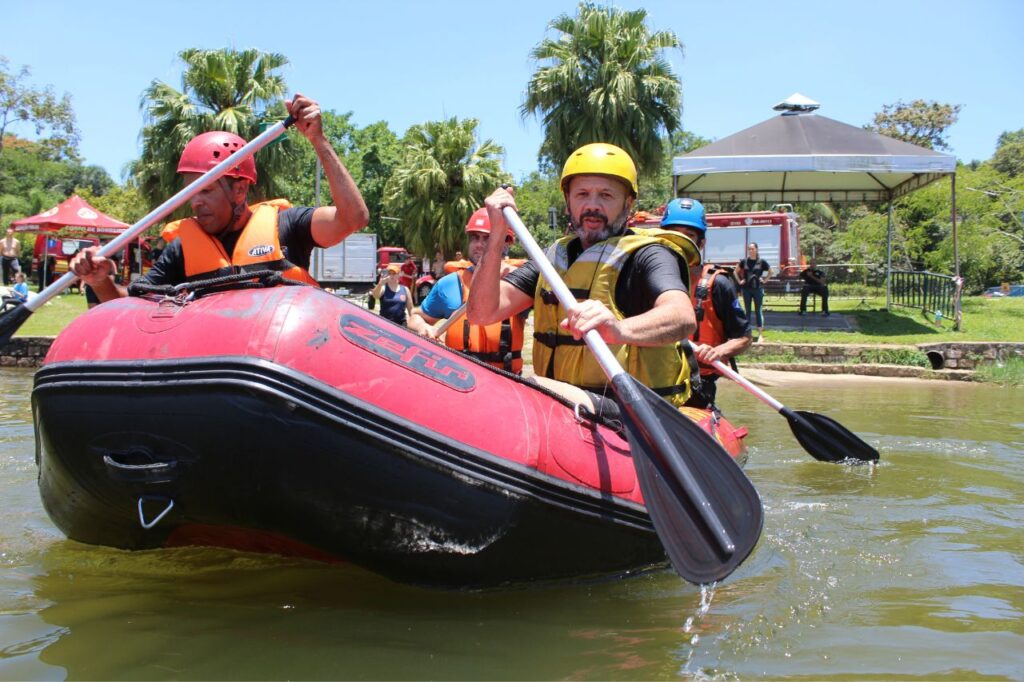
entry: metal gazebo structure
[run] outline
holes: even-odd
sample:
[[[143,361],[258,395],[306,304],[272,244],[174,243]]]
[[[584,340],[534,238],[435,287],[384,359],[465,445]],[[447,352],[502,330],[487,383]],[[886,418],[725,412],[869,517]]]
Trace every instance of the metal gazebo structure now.
[[[892,267],[893,201],[946,176],[951,180],[955,297],[955,324],[960,324],[959,288],[961,284],[956,215],[956,157],[881,135],[816,114],[819,104],[797,92],[773,107],[779,115],[673,160],[673,194],[712,202],[753,202],[776,203],[825,202],[888,203],[888,213],[886,280],[887,307],[892,305],[893,272]]]

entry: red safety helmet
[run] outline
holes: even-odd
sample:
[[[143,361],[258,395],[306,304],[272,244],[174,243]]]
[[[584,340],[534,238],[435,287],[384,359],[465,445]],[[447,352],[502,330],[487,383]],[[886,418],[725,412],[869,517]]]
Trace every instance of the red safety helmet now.
[[[224,131],[210,131],[197,136],[188,142],[182,152],[177,168],[177,173],[206,173],[230,155],[244,146],[247,142],[238,135]],[[225,176],[245,179],[252,183],[256,183],[257,173],[254,159],[250,155],[227,172]]]
[[[466,233],[478,232],[490,234],[491,230],[491,226],[488,214],[486,208],[478,208],[470,217],[465,229]],[[508,229],[506,241],[510,242],[515,240],[515,234],[512,229]]]

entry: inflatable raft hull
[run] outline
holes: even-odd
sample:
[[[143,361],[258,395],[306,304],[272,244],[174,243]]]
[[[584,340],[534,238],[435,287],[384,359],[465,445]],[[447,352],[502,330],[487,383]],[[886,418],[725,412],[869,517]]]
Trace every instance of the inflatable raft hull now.
[[[41,496],[48,514],[68,537],[83,542],[130,549],[197,544],[302,555],[329,561],[349,561],[400,581],[439,586],[471,587],[629,572],[665,563],[665,555],[644,508],[626,440],[612,425],[580,419],[570,406],[547,393],[420,338],[336,297],[305,286],[221,293],[183,305],[132,298],[104,304],[77,319],[55,341],[35,380],[33,395]],[[738,456],[745,433],[722,420],[715,425],[715,434]]]

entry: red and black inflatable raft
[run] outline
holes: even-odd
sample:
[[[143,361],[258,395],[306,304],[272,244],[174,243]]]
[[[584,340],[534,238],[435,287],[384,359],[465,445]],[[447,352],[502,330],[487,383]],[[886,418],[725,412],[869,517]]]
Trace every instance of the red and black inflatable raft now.
[[[665,554],[643,505],[627,441],[614,425],[579,418],[572,407],[549,393],[419,337],[337,297],[313,288],[297,286],[227,291],[180,304],[135,297],[107,303],[78,318],[57,337],[35,379],[33,397],[41,494],[47,513],[68,537],[83,542],[132,549],[202,544],[349,561],[400,581],[441,586],[479,586],[625,572],[665,562]],[[740,456],[746,431],[694,411],[733,456]]]

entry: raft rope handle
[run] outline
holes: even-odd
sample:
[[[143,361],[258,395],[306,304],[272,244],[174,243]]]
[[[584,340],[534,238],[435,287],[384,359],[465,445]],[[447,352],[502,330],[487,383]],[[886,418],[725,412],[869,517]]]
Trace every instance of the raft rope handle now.
[[[138,506],[139,520],[142,528],[147,530],[151,529],[159,523],[174,506],[174,500],[170,498],[166,498],[158,496],[143,495],[138,498]],[[151,522],[147,523],[145,519],[144,506],[144,501],[158,501],[166,499],[168,504],[164,510],[154,518]]]

